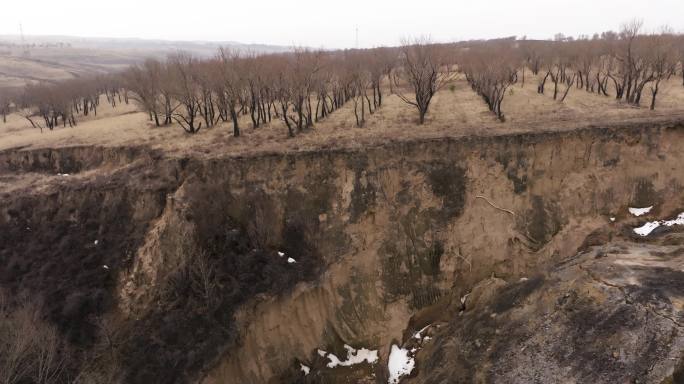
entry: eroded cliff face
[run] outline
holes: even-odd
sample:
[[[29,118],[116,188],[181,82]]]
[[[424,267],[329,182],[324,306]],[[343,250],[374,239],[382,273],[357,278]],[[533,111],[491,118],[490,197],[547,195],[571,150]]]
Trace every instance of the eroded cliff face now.
[[[622,237],[620,224],[600,231],[602,237],[612,233],[613,240],[601,245],[591,246],[545,273],[509,282],[496,278],[489,278],[477,284],[467,298],[462,311],[452,318],[432,324],[429,332],[431,339],[420,344],[423,349],[416,354],[417,367],[413,377],[405,379],[405,383],[530,383],[539,382],[616,383],[684,383],[682,352],[684,348],[684,271],[684,230],[680,229],[655,236],[646,243],[633,241]]]
[[[576,254],[599,228],[631,220],[626,207],[654,206],[652,215],[669,215],[684,207],[684,152],[684,128],[677,124],[563,132],[390,143],[372,148],[264,155],[246,158],[169,158],[137,149],[118,155],[88,157],[63,152],[50,156],[61,161],[33,160],[37,155],[18,151],[2,153],[4,179],[12,181],[49,174],[50,181],[39,189],[6,188],[0,209],[2,285],[16,292],[27,289],[39,296],[53,291],[49,315],[66,333],[92,329],[73,342],[91,343],[99,337],[91,319],[114,314],[127,331],[121,354],[127,382],[167,382],[198,381],[208,383],[319,382],[387,382],[387,360],[392,344],[401,345],[422,327],[457,315],[464,308],[460,299],[486,278],[514,281],[535,275]],[[330,369],[319,350],[345,356],[344,345],[378,351],[378,362]],[[80,164],[66,180],[57,164]],[[68,267],[39,268],[62,259],[69,253]],[[75,275],[85,276],[83,286],[67,281]],[[301,364],[312,370],[304,377]],[[45,283],[49,276],[58,276],[53,283]],[[76,309],[64,312],[65,302]]]
[[[317,350],[336,351],[336,356],[345,356],[342,344],[379,350],[380,360],[374,375],[382,380],[390,347],[445,312],[458,307],[459,299],[479,281],[492,276],[513,281],[575,254],[589,233],[609,223],[611,217],[625,218],[627,206],[654,206],[663,213],[682,206],[682,158],[677,143],[682,137],[681,130],[631,130],[621,131],[599,130],[561,134],[535,135],[443,142],[416,143],[372,149],[359,153],[343,153],[324,159],[302,159],[301,167],[310,171],[302,175],[277,166],[275,174],[292,176],[268,181],[267,194],[276,196],[294,185],[307,185],[306,178],[313,178],[330,191],[330,209],[320,210],[318,223],[323,233],[340,233],[346,247],[323,252],[327,269],[316,281],[299,285],[292,294],[270,298],[241,309],[239,319],[244,326],[240,345],[209,374],[206,382],[230,382],[235,379],[262,383],[288,366],[299,369],[298,361],[308,366],[316,364]],[[341,372],[339,380],[346,383],[347,372]],[[267,171],[254,169],[254,176]]]

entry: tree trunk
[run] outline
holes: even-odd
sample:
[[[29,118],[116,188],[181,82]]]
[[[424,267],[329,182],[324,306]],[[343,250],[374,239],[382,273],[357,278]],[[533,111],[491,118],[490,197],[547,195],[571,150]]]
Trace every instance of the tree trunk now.
[[[236,113],[234,105],[230,107],[230,111],[231,117],[233,124],[233,136],[235,137],[239,137],[240,135],[239,123],[238,122],[239,118],[237,113]]]

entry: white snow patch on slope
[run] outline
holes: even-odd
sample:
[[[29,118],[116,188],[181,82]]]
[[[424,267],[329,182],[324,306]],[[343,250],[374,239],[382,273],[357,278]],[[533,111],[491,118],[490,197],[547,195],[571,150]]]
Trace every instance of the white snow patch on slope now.
[[[389,375],[388,384],[398,384],[401,377],[411,373],[415,365],[415,360],[409,355],[409,351],[396,345],[392,345],[388,363]]]
[[[414,338],[419,339],[421,339],[422,338],[421,333],[425,331],[425,330],[431,326],[431,324],[428,324],[428,325],[421,329],[421,330],[414,334]]]
[[[633,231],[643,237],[648,236],[650,233],[661,225],[666,226],[680,225],[684,225],[684,212],[678,215],[675,219],[671,220],[667,220],[648,222],[638,228],[634,228]]]
[[[372,364],[378,361],[378,350],[370,350],[365,348],[357,349],[345,344],[344,347],[347,351],[347,358],[345,361],[341,361],[337,356],[331,353],[327,353],[327,358],[330,360],[327,365],[328,368],[333,368],[337,366],[349,366],[365,362]],[[318,353],[322,356],[326,356],[326,352],[319,350]]]
[[[684,225],[684,212],[682,212],[673,220],[666,221],[662,224],[666,226],[680,225]]]
[[[647,236],[654,230],[658,227],[660,226],[660,222],[656,221],[652,222],[648,222],[643,225],[643,226],[636,228],[634,228],[634,232],[641,236]]]
[[[650,207],[641,208],[637,208],[629,207],[628,209],[631,214],[638,217],[648,213],[652,210],[653,206],[648,206]]]

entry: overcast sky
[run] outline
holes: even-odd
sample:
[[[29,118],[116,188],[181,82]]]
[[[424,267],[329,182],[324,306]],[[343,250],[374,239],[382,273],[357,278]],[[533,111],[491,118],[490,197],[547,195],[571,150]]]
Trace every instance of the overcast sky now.
[[[549,38],[558,32],[568,35],[589,34],[619,27],[620,23],[635,17],[643,18],[647,28],[655,29],[667,23],[677,31],[684,30],[684,0],[571,0],[565,1],[533,0],[345,0],[339,1],[321,0],[70,0],[0,0],[0,34],[17,34],[21,22],[27,35],[66,35],[90,37],[130,37],[154,39],[226,41],[333,48],[355,47],[355,30],[358,26],[360,47],[398,44],[403,36],[430,35],[434,41],[448,41],[516,35],[532,38]]]

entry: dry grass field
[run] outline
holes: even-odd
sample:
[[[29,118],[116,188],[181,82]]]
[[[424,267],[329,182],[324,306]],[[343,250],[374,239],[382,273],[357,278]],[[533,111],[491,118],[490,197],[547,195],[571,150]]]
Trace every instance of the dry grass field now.
[[[12,55],[0,54],[0,89],[21,87],[28,83],[45,82],[56,82],[86,75],[111,72],[124,69],[143,58],[145,53],[127,52],[119,52],[103,50],[92,50],[73,48],[68,49],[62,48],[43,48],[33,50],[31,56],[25,57],[18,55]]]
[[[232,125],[228,122],[192,135],[187,134],[177,125],[156,127],[132,104],[111,108],[103,101],[97,117],[81,118],[75,128],[59,128],[41,133],[19,115],[10,115],[6,124],[0,123],[0,150],[21,147],[39,148],[44,147],[85,145],[118,146],[145,145],[163,150],[171,154],[183,155],[191,152],[197,155],[229,155],[234,156],[277,151],[295,151],[337,147],[357,147],[399,140],[477,135],[495,135],[518,132],[531,132],[572,129],[585,126],[601,126],[634,122],[684,118],[684,90],[679,79],[674,78],[662,85],[656,110],[652,112],[646,107],[637,108],[608,97],[573,88],[563,103],[553,100],[550,92],[542,96],[536,92],[537,80],[528,74],[524,87],[521,83],[513,85],[508,91],[503,103],[506,121],[502,123],[495,119],[479,96],[470,89],[464,78],[458,78],[434,97],[425,125],[417,125],[417,113],[414,108],[404,103],[395,95],[386,95],[383,105],[373,114],[368,116],[364,128],[356,128],[352,102],[317,123],[313,129],[301,133],[294,138],[287,138],[287,130],[282,120],[275,120],[254,130],[247,115],[241,121],[242,137],[232,137]],[[651,96],[646,88],[644,98]]]

